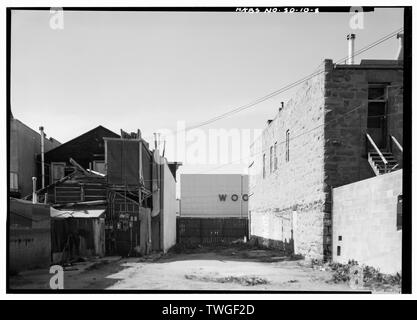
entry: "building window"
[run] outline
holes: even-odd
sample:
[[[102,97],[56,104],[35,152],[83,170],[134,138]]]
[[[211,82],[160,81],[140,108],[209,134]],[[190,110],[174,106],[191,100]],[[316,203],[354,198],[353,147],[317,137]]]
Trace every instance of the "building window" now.
[[[17,192],[19,188],[18,187],[18,174],[15,172],[10,172],[10,191],[14,191]]]
[[[52,180],[51,183],[53,183],[61,179],[65,176],[65,169],[66,163],[64,162],[52,162],[51,165],[51,176]]]
[[[285,155],[286,162],[289,162],[289,144],[290,136],[290,132],[288,129],[286,132],[286,157]]]
[[[273,171],[273,146],[271,146],[270,149],[270,173],[274,172]]]
[[[266,174],[266,167],[265,169],[266,161],[266,154],[263,154],[263,177],[265,180]]]
[[[274,145],[274,170],[277,170],[278,166],[277,150],[277,142],[275,142]]]
[[[105,160],[94,160],[93,163],[93,170],[100,173],[105,174],[106,174]]]
[[[367,127],[369,128],[378,129],[382,128],[385,120],[386,108],[386,90],[387,84],[369,84],[368,91],[368,110]]]

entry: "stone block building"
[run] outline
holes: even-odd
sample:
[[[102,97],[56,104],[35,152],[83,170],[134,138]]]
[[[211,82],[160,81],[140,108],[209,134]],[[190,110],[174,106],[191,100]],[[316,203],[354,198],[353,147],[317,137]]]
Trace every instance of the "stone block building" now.
[[[303,84],[292,99],[286,104],[282,104],[273,120],[269,120],[261,136],[251,147],[252,160],[249,170],[249,204],[251,227],[251,238],[266,246],[272,246],[310,258],[325,259],[331,257],[332,243],[332,189],[344,185],[396,170],[402,168],[403,110],[402,88],[403,82],[403,60],[362,60],[360,64],[334,64],[332,60],[325,60],[319,72]]]

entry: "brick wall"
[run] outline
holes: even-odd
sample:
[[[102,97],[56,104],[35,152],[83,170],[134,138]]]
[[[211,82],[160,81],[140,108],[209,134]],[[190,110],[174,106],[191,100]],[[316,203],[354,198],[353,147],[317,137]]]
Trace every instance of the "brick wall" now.
[[[325,60],[325,66],[326,73],[325,96],[326,114],[325,119],[326,123],[325,134],[326,143],[325,148],[325,168],[327,177],[326,184],[332,187],[336,187],[372,177],[374,174],[367,160],[366,139],[368,108],[368,83],[388,83],[387,116],[387,134],[393,134],[402,144],[402,81],[403,73],[401,68],[394,66],[390,69],[368,69],[361,66],[349,66],[343,65],[334,67],[332,60]],[[397,159],[401,159],[402,155],[396,153]]]
[[[379,268],[382,272],[389,273],[401,272],[402,231],[397,229],[397,197],[402,194],[402,170],[375,177],[333,189],[333,261],[345,263],[352,259],[364,264]],[[339,256],[337,250],[338,245],[341,249]]]

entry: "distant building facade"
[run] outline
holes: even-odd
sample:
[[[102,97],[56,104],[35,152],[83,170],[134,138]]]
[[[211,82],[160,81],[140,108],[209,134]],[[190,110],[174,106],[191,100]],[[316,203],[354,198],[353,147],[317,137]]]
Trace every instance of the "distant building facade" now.
[[[9,151],[10,175],[10,183],[9,190],[12,197],[19,198],[24,197],[32,192],[32,177],[38,176],[38,168],[37,157],[41,152],[41,137],[40,132],[33,130],[22,122],[11,115],[10,118],[10,147]],[[44,139],[44,146],[45,152],[53,149],[59,146],[60,142],[51,137]]]
[[[232,217],[247,218],[248,214],[248,176],[237,174],[181,174],[181,189],[180,217],[218,218]]]
[[[248,229],[248,176],[237,174],[182,174],[180,183],[181,185],[180,214],[178,218],[178,242],[205,245],[215,245],[221,243],[229,243],[233,241],[247,239],[249,234]]]
[[[252,145],[251,150],[252,159],[250,170],[249,205],[251,225],[251,236],[264,245],[281,247],[311,258],[329,258],[332,254],[332,189],[341,186],[402,168],[403,114],[402,90],[403,82],[403,65],[401,60],[364,60],[359,64],[337,65],[331,60],[325,60],[322,71],[305,83],[288,103],[280,108],[276,116],[264,130],[261,139]]]

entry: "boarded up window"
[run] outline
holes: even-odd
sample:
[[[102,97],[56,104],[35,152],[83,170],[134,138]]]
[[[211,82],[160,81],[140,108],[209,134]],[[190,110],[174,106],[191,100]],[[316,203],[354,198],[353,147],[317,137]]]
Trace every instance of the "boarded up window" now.
[[[139,148],[140,144],[138,140],[108,139],[106,142],[106,170],[108,182],[112,184],[123,185],[139,185],[139,174],[140,170],[139,161]],[[151,155],[144,142],[142,145],[142,170],[146,188],[151,190],[152,174],[152,162],[153,160]]]
[[[277,150],[277,142],[275,142],[274,147],[274,170],[277,170],[278,166]]]
[[[289,150],[290,136],[290,132],[288,129],[286,132],[286,158],[285,156],[286,162],[289,162]]]
[[[18,174],[14,172],[10,172],[10,190],[15,191],[19,190],[18,189]]]

